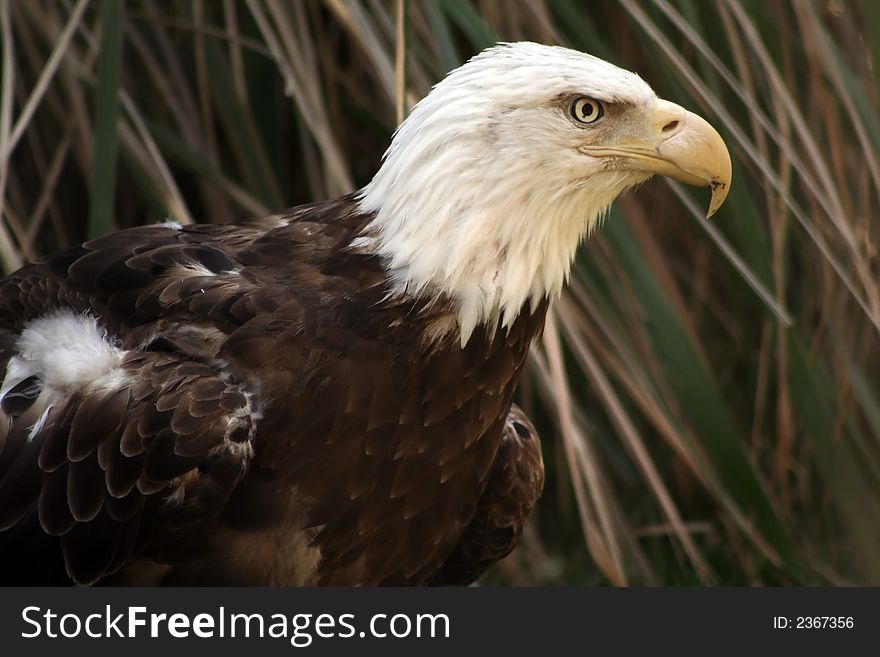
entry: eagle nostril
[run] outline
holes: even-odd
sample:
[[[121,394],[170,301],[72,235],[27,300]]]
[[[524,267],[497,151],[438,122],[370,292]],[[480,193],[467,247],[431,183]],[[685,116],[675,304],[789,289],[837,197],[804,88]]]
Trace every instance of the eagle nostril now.
[[[666,124],[662,129],[662,133],[667,133],[676,129],[679,124],[679,120],[673,120]]]

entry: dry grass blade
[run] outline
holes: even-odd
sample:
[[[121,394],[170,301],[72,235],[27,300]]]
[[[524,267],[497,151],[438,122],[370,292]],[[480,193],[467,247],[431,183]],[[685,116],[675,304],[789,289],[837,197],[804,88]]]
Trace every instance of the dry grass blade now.
[[[329,193],[346,193],[354,188],[347,170],[344,159],[331,130],[321,111],[321,99],[314,93],[309,95],[295,71],[297,57],[287,58],[281,41],[269,18],[258,0],[247,0],[247,4],[264,38],[285,82],[285,92],[294,99],[310,131],[320,146],[330,178],[333,183]],[[295,48],[295,43],[287,43],[288,48]],[[312,84],[312,90],[316,91],[316,86]]]
[[[327,4],[358,41],[375,68],[380,84],[390,103],[395,103],[396,81],[395,65],[386,47],[382,45],[379,27],[373,25],[363,7],[359,2],[336,0],[326,0]]]
[[[543,436],[547,489],[520,553],[490,576],[489,582],[560,584],[769,584],[864,583],[880,577],[875,547],[880,499],[880,365],[877,207],[880,200],[880,93],[876,84],[878,11],[870,0],[836,3],[663,0],[602,2],[599,10],[578,0],[268,0],[156,3],[126,1],[117,133],[120,161],[115,186],[102,192],[120,227],[166,219],[224,222],[330,197],[358,188],[373,176],[397,122],[445,73],[494,41],[523,39],[564,44],[638,71],[663,95],[707,116],[729,141],[736,171],[728,202],[716,222],[688,221],[699,205],[679,186],[648,185],[623,199],[578,256],[570,284],[549,321],[542,348],[534,348],[517,396]],[[101,3],[0,1],[3,76],[0,86],[0,265],[9,271],[29,257],[84,241],[97,126],[94,109]]]
[[[598,567],[613,584],[619,586],[627,585],[619,548],[615,539],[607,510],[602,507],[597,524],[596,511],[590,499],[601,500],[603,496],[596,489],[599,480],[597,469],[591,466],[592,460],[583,455],[585,440],[577,428],[572,415],[572,406],[562,364],[561,345],[552,318],[548,318],[544,339],[544,344],[547,354],[547,361],[537,356],[539,367],[546,375],[546,384],[548,391],[555,402],[560,432],[587,546]],[[588,494],[589,487],[592,494]]]
[[[128,93],[122,91],[121,96],[122,103],[138,137],[149,156],[151,165],[157,170],[164,189],[163,197],[168,208],[169,216],[180,223],[189,224],[194,223],[192,216],[171,172],[170,168],[144,122],[136,105]]]
[[[669,40],[649,18],[640,7],[630,0],[621,0],[621,2],[698,94],[722,120],[725,127],[735,138],[790,209],[795,216],[875,327],[880,333],[880,315],[873,311],[869,302],[853,281],[846,268],[827,241],[806,215],[773,168],[771,164],[763,159],[722,102],[707,88]],[[862,256],[852,240],[852,235],[841,218],[842,212],[837,195],[833,192],[829,198],[836,199],[835,208],[828,208],[828,215],[846,238],[860,273],[864,273],[865,267]],[[794,104],[780,81],[778,91],[806,143],[815,145]],[[799,159],[792,150],[788,155],[793,163],[799,163]],[[754,44],[759,54],[764,53],[763,46]],[[654,0],[657,4],[669,8],[662,0]],[[825,204],[825,196],[818,195],[819,202]],[[767,70],[774,71],[771,61]],[[703,41],[693,36],[693,42]],[[753,41],[760,42],[756,34]],[[743,21],[749,19],[738,15]],[[685,34],[694,34],[691,29]],[[771,75],[771,80],[777,79]]]
[[[43,189],[28,223],[27,234],[27,242],[28,246],[32,245],[35,237],[42,225],[43,220],[52,201],[52,194],[57,184],[64,164],[70,150],[70,137],[65,137],[55,152],[43,183]]]
[[[649,453],[609,381],[583,339],[574,329],[565,313],[554,312],[554,316],[559,318],[565,327],[570,346],[578,355],[579,359],[585,366],[585,373],[611,416],[611,420],[618,430],[632,457],[642,471],[664,514],[673,528],[676,536],[694,567],[701,581],[708,584],[716,580],[708,563],[685,528],[684,522]]]
[[[787,328],[794,323],[791,315],[779,302],[731,245],[729,242],[711,222],[705,219],[705,213],[687,193],[678,182],[666,180],[668,184],[699,225],[710,237],[724,256],[732,265],[762,301]]]
[[[8,215],[6,204],[6,185],[8,173],[8,155],[12,150],[12,118],[14,98],[14,86],[15,74],[13,36],[10,17],[10,0],[3,0],[0,10],[0,24],[2,24],[3,46],[3,78],[0,90],[0,219]],[[0,264],[6,273],[20,267],[21,259],[4,224],[0,220]]]
[[[13,150],[27,127],[37,107],[41,101],[52,78],[55,74],[70,44],[71,40],[78,27],[90,0],[80,0],[75,6],[39,78],[23,108],[16,122],[8,141],[0,151],[0,166],[5,166]]]
[[[403,123],[407,111],[406,102],[406,65],[407,59],[406,55],[407,49],[406,37],[407,33],[407,10],[408,4],[407,0],[397,0],[396,10],[397,20],[395,55],[395,101],[397,124]]]
[[[785,108],[805,148],[810,162],[816,171],[829,199],[833,202],[833,206],[826,205],[824,195],[817,196],[832,223],[838,230],[848,248],[848,252],[863,284],[868,300],[856,292],[849,276],[843,274],[843,268],[836,258],[829,260],[837,273],[854,295],[875,327],[880,331],[880,309],[877,305],[875,280],[853,229],[848,222],[848,217],[832,175],[825,164],[826,160],[822,150],[812,135],[800,109],[800,104],[795,101],[778,72],[752,22],[737,0],[727,0],[755,52],[763,64],[775,93]],[[809,227],[808,231],[825,255],[829,250],[823,238],[819,243],[818,232]],[[792,211],[806,229],[806,219],[792,207]],[[805,188],[810,190],[809,179]]]
[[[840,67],[836,65],[827,40],[813,8],[805,3],[794,3],[793,7],[803,23],[808,26],[811,31],[810,43],[815,45],[824,65],[824,70],[834,86],[837,97],[846,111],[847,117],[857,136],[862,155],[872,178],[875,194],[880,199],[880,163],[878,163],[878,155],[867,133],[867,129],[843,81]],[[868,265],[859,270],[863,274],[865,289],[871,301],[874,314],[880,316],[880,288],[877,284],[877,278],[872,273]],[[854,229],[846,235],[858,248],[860,244]]]

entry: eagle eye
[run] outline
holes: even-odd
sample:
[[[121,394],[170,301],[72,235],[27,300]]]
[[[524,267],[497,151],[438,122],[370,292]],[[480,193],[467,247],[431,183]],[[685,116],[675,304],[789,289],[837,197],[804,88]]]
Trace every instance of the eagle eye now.
[[[569,110],[571,117],[580,123],[587,124],[593,123],[600,119],[604,114],[604,106],[598,101],[588,97],[578,97],[573,100],[570,105]]]

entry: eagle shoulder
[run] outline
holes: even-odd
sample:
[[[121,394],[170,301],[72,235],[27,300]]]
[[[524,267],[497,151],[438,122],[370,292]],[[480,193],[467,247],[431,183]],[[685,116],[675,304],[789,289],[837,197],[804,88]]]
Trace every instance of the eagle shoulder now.
[[[338,272],[327,272],[359,223],[351,218],[351,203],[341,200],[247,223],[227,226],[152,226],[120,231],[36,261],[0,281],[0,554],[0,581],[93,583],[127,567],[137,555],[168,565],[200,526],[226,532],[219,519],[253,461],[255,437],[264,409],[258,389],[260,360],[252,358],[261,336],[277,334],[279,326],[302,326],[320,304],[320,296],[335,297],[349,282]]]

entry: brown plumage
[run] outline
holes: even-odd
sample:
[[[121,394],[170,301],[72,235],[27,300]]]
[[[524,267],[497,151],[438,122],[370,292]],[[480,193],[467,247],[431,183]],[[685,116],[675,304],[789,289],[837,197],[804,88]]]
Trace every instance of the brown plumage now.
[[[462,585],[475,581],[490,566],[511,552],[519,540],[530,512],[540,496],[544,481],[544,472],[540,443],[536,429],[520,408],[513,404],[506,420],[501,441],[487,484],[479,498],[475,513],[455,547],[430,583],[436,585]]]
[[[106,236],[33,263],[0,282],[0,579],[4,583],[234,584],[295,585],[467,584],[514,547],[544,482],[540,447],[534,428],[511,401],[530,346],[540,332],[550,300],[561,291],[579,242],[598,222],[616,195],[658,173],[713,188],[710,215],[724,201],[730,182],[730,158],[720,136],[702,118],[659,98],[640,78],[600,60],[561,48],[522,43],[489,48],[440,82],[401,125],[375,178],[356,194],[242,224],[137,228]]]
[[[107,392],[75,393],[53,408],[29,442],[26,435],[37,419],[30,407],[41,391],[34,379],[3,399],[0,421],[7,430],[0,460],[0,563],[4,582],[95,582],[106,578],[119,583],[359,584],[467,583],[511,549],[540,490],[543,473],[535,430],[510,404],[529,344],[542,325],[545,307],[523,314],[510,332],[483,327],[462,350],[455,336],[436,330],[453,320],[448,300],[428,298],[386,300],[382,262],[347,246],[369,218],[358,213],[350,197],[235,226],[148,227],[123,231],[44,259],[13,274],[0,286],[0,317],[7,360],[15,354],[15,336],[30,321],[62,308],[95,315],[124,351],[125,384]],[[63,554],[63,563],[47,568],[46,553]],[[23,548],[40,544],[37,562]],[[529,440],[523,441],[512,428],[526,426]]]

